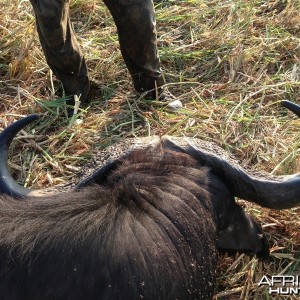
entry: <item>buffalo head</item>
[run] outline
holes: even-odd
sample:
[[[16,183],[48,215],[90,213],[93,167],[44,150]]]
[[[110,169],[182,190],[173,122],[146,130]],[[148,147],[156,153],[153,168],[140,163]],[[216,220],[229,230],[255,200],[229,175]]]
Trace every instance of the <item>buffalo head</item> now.
[[[260,225],[247,214],[234,200],[236,196],[268,208],[283,209],[300,206],[300,176],[296,175],[284,181],[279,178],[270,180],[257,178],[251,175],[232,162],[203,150],[189,141],[172,138],[159,138],[156,143],[133,150],[106,164],[78,184],[74,191],[50,195],[42,191],[34,191],[21,187],[13,180],[7,167],[7,153],[11,142],[18,131],[39,116],[33,115],[16,122],[6,128],[0,135],[0,233],[0,299],[24,300],[47,299],[89,299],[211,299],[213,294],[218,249],[251,253],[263,256],[268,255],[268,246]],[[282,104],[300,115],[300,108],[288,101]]]

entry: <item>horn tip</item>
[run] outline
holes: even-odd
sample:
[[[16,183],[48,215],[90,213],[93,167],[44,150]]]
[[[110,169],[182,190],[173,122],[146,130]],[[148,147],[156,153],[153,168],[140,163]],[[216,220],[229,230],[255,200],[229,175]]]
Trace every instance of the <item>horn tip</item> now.
[[[286,107],[294,103],[288,100],[281,100],[280,102],[283,107]]]
[[[281,105],[294,113],[299,117],[300,117],[300,106],[288,100],[282,100],[281,103]]]
[[[41,115],[37,114],[30,114],[32,115],[28,115],[28,116],[24,118],[27,118],[33,121],[36,120],[40,119],[41,117]]]

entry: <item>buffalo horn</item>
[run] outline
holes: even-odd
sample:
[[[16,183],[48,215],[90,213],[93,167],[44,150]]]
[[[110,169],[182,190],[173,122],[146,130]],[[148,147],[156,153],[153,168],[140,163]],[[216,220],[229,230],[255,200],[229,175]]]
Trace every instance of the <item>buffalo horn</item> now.
[[[51,190],[32,190],[24,187],[18,184],[12,177],[7,164],[8,158],[8,151],[11,144],[14,138],[19,131],[32,122],[40,118],[40,116],[36,114],[32,114],[17,121],[11,124],[0,133],[0,193],[6,194],[11,196],[15,198],[26,198],[30,196],[39,196],[49,194]]]
[[[194,157],[201,164],[211,168],[215,174],[222,178],[234,195],[242,199],[254,202],[264,207],[275,209],[287,209],[300,206],[300,173],[291,176],[287,179],[282,179],[282,177],[276,177],[269,179],[262,179],[251,175],[238,166],[229,162],[222,158],[198,148],[190,142],[188,147],[182,148],[170,141],[165,141],[163,146],[171,148],[176,151],[183,151]],[[286,100],[282,101],[282,105],[292,111],[298,116],[300,117],[300,106]]]
[[[300,116],[300,106],[287,100],[282,100],[284,101],[281,101],[282,106],[283,106],[288,109],[295,113],[299,118]]]

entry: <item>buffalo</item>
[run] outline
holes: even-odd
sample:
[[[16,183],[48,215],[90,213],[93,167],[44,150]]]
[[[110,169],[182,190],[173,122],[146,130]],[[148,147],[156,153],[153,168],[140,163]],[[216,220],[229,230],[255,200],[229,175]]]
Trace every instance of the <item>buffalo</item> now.
[[[39,118],[33,114],[8,126],[0,135],[0,300],[37,300],[152,299],[209,299],[213,297],[218,251],[241,252],[266,257],[269,252],[267,241],[258,222],[250,217],[235,201],[235,196],[269,208],[284,209],[300,206],[300,174],[284,179],[277,178],[269,179],[256,177],[245,171],[224,156],[212,154],[188,141],[172,137],[157,138],[155,142],[145,145],[142,140],[136,148],[110,161],[83,180],[71,191],[66,189],[55,193],[44,191],[34,191],[20,186],[13,180],[7,166],[8,149],[15,135],[27,124]],[[300,117],[300,107],[285,100],[282,104],[293,111]]]

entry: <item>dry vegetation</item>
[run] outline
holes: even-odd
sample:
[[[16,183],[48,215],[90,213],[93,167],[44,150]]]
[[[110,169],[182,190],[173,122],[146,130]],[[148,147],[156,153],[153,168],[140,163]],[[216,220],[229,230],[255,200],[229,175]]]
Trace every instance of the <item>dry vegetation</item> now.
[[[66,118],[60,84],[52,75],[44,59],[35,29],[34,18],[28,0],[0,0],[1,7],[0,16],[0,127],[3,128],[16,119],[34,112],[42,113],[46,116],[41,122],[22,132],[19,138],[22,142],[15,145],[11,159],[11,168],[20,182],[33,187],[50,186],[68,181],[75,177],[76,171],[99,150],[125,137],[168,134],[191,136],[215,142],[238,158],[243,166],[256,170],[279,174],[291,174],[300,170],[300,120],[280,107],[279,100],[287,99],[300,103],[300,0],[247,1],[239,0],[156,0],[159,50],[165,76],[170,89],[183,103],[183,109],[174,113],[158,102],[149,103],[134,95],[132,84],[119,52],[116,30],[111,17],[102,1],[71,0],[71,18],[78,38],[85,54],[93,84],[93,92],[89,103],[79,111],[78,116],[82,122]],[[284,211],[272,211],[242,202],[262,223],[270,242],[272,255],[269,261],[263,262],[245,256],[221,257],[218,272],[217,299],[271,299],[264,289],[257,288],[257,283],[263,274],[300,274],[300,208]],[[283,299],[297,299],[291,296]]]

